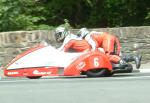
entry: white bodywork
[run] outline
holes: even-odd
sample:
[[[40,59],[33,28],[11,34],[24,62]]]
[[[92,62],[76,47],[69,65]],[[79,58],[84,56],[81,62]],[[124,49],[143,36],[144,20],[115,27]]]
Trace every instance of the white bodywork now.
[[[24,56],[17,60],[6,68],[9,69],[15,69],[24,68],[39,67],[47,67],[51,66],[60,67],[66,67],[75,60],[75,59],[84,54],[85,53],[67,53],[58,51],[58,50],[51,46],[47,46],[47,47],[42,48],[38,50],[32,52]]]

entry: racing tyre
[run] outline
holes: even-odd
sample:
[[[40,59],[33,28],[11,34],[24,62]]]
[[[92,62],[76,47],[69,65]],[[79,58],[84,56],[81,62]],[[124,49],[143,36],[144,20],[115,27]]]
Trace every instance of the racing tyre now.
[[[108,76],[107,73],[108,75],[108,70],[106,69],[91,69],[93,70],[88,70],[86,73],[87,76],[90,77],[101,77]]]
[[[133,70],[133,68],[132,64],[127,64],[129,65],[125,68],[127,71],[127,73],[131,73]]]
[[[107,71],[105,75],[107,77],[113,76],[114,73],[109,71]]]
[[[43,76],[27,76],[27,78],[32,79],[38,79],[42,77]]]

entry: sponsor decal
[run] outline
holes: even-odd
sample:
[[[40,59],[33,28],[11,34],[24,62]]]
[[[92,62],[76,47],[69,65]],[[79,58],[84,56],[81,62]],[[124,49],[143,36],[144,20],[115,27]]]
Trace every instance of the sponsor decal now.
[[[17,72],[9,72],[6,74],[11,75],[15,75],[20,73]]]
[[[37,70],[35,70],[34,69],[33,74],[38,75],[40,75],[51,74],[51,72],[41,72]]]
[[[81,69],[85,67],[86,65],[86,63],[84,61],[80,63],[76,66],[77,69]]]

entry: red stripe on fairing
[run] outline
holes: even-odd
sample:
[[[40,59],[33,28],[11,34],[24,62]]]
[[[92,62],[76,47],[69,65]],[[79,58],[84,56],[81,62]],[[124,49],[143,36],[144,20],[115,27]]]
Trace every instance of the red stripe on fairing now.
[[[37,45],[36,47],[28,49],[28,50],[22,53],[17,56],[5,67],[3,68],[5,69],[9,68],[8,67],[19,59],[30,53],[45,47],[47,46],[41,45]]]

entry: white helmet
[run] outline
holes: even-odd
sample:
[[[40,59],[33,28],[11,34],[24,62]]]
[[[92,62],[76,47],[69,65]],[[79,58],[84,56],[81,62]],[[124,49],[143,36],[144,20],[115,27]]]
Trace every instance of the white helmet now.
[[[81,28],[78,33],[77,35],[82,38],[85,38],[86,35],[89,34],[89,30],[88,32],[87,28]]]
[[[60,42],[64,42],[63,41],[65,38],[69,33],[69,31],[64,27],[57,27],[55,30],[55,37],[56,41]]]

